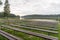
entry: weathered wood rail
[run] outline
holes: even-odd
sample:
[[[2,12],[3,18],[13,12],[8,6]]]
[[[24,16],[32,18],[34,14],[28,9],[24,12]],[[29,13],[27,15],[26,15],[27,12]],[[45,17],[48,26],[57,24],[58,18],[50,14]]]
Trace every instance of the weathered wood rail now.
[[[48,28],[48,30],[58,31],[58,29],[52,28]],[[41,29],[39,28],[43,29],[47,27],[39,27],[35,26],[31,28],[38,28]],[[22,26],[27,27],[31,27],[31,25],[19,25]],[[4,23],[4,22],[3,21],[3,23]]]
[[[35,26],[31,28],[39,28],[43,29],[47,27],[39,27]],[[59,29],[53,28],[48,28],[48,30],[57,30]],[[31,25],[21,25],[19,26],[31,27]]]
[[[8,33],[1,30],[0,29],[0,34],[7,38],[9,40],[24,40],[20,38],[19,38]]]
[[[10,26],[4,25],[1,26],[4,27],[5,27],[16,31],[25,33],[31,35],[44,38],[46,40],[58,40],[58,38],[56,37],[50,36],[43,34],[38,33],[25,30],[20,29],[18,28],[14,28]]]
[[[42,29],[35,28],[27,27],[16,25],[9,25],[12,26],[18,26],[20,28],[26,28],[30,29],[35,30],[46,32],[57,34],[59,33],[56,31],[54,31]]]

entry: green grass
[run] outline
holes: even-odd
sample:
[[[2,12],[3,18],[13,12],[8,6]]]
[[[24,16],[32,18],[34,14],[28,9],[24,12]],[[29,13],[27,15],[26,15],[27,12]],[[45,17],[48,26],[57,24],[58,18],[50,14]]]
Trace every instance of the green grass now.
[[[8,39],[1,35],[0,36],[0,40],[8,40]]]
[[[54,34],[50,32],[45,32],[37,30],[33,30],[25,28],[22,29],[29,30],[30,30],[34,32],[38,32],[39,33],[48,35],[58,37],[58,35],[56,34]]]
[[[30,25],[31,28],[35,28],[42,29],[54,31],[59,31],[57,30],[48,29],[52,27],[47,27],[47,26],[43,28],[44,27],[38,26],[35,27],[35,25]],[[18,23],[17,25],[19,25]],[[28,27],[27,25],[26,27]]]
[[[48,35],[58,37],[58,35],[56,34],[51,33],[47,32],[40,31],[38,30],[34,30],[26,28],[21,28],[19,29],[29,30],[30,31],[39,33]],[[19,28],[19,27],[14,26],[14,27]]]
[[[58,37],[58,35],[56,34],[54,34],[50,32],[46,32],[38,30],[33,29],[32,31],[32,29],[24,28],[13,26],[14,27],[26,30],[29,30],[30,31],[39,33],[48,35]]]
[[[58,36],[59,40],[60,40],[60,23],[58,23],[58,32],[59,32]]]
[[[5,28],[0,29],[11,34],[24,39],[25,40],[45,40],[45,39],[38,37],[30,35],[20,32],[9,29]]]
[[[29,21],[21,21],[21,22],[16,25],[23,25],[23,24],[27,26],[28,25],[30,25],[30,27],[35,28],[36,28],[35,26],[37,26],[37,29],[38,28],[41,29],[39,28],[43,29],[50,30],[52,29],[47,29],[52,27],[44,26],[45,27],[46,28],[42,28],[40,27],[44,27],[39,25],[32,25],[27,22]],[[57,30],[52,30],[54,31],[59,31]],[[16,23],[15,22],[15,24],[16,24]]]
[[[35,36],[32,36],[24,33],[26,33],[18,32],[18,31],[15,31],[10,29],[4,28],[2,30],[6,31],[7,32],[11,34],[23,38],[24,40],[45,40],[43,38],[35,37]],[[27,29],[27,28],[20,28],[20,29],[28,30],[33,32],[37,32],[42,34],[45,34],[50,36],[55,36],[55,37],[58,37],[58,35],[57,34],[49,33],[47,32],[38,31],[38,30],[31,30],[31,29]],[[20,24],[27,24],[27,22],[22,22]],[[5,23],[0,23],[0,25],[5,24]],[[59,37],[60,37],[60,34],[59,34]],[[14,23],[14,24],[17,22]],[[19,23],[18,23],[19,24]],[[32,26],[33,27],[33,26]],[[59,29],[60,30],[60,29]],[[59,31],[60,32],[60,31]]]

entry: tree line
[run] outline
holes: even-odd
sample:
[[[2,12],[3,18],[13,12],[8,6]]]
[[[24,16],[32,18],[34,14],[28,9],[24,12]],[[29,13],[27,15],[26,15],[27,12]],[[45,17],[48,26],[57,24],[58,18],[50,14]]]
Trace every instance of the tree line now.
[[[59,17],[60,19],[60,15],[25,15],[27,16],[22,16],[22,18],[29,19],[54,19],[58,20]]]
[[[17,16],[14,14],[8,14],[10,15],[5,15],[8,16],[10,18],[19,17],[21,16]],[[0,12],[0,18],[6,17],[5,16],[4,12]]]

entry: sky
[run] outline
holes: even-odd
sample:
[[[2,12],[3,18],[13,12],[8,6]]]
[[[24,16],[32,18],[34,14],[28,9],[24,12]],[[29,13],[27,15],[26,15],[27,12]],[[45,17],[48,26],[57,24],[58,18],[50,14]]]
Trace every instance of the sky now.
[[[37,14],[45,15],[54,14],[60,14],[60,0],[9,0],[10,8],[11,13],[22,16],[26,15]],[[4,11],[3,10],[4,5],[4,1],[6,0],[2,0],[3,4],[3,5],[0,5],[0,12]]]

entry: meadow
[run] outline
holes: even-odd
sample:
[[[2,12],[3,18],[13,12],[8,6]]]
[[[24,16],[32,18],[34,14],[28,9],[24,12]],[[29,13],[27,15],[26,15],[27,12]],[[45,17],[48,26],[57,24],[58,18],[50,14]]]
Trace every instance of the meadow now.
[[[6,20],[8,19],[3,20],[5,19],[0,19],[0,27],[1,25],[0,30],[1,30],[6,32],[12,35],[23,39],[24,40],[48,40],[49,38],[45,38],[41,36],[42,37],[39,36],[39,37],[35,35],[35,36],[32,34],[28,34],[30,33],[28,31],[32,32],[36,32],[33,34],[38,33],[41,35],[42,34],[43,34],[47,36],[48,37],[48,36],[54,38],[58,38],[58,34],[57,36],[58,32],[58,30],[57,26],[58,24],[57,23],[47,22],[43,22],[39,21],[41,22],[37,21],[32,21],[24,20],[14,19],[10,19]],[[14,30],[8,27],[17,28],[20,30],[25,30],[25,32],[20,31],[16,30]],[[5,25],[7,27],[2,27],[2,25]],[[6,39],[5,37],[1,36],[2,37],[7,40],[9,38]],[[57,30],[55,30],[56,28]],[[28,33],[26,33],[27,31]],[[48,25],[47,26],[47,24],[48,24]],[[40,30],[37,30],[38,29]]]

